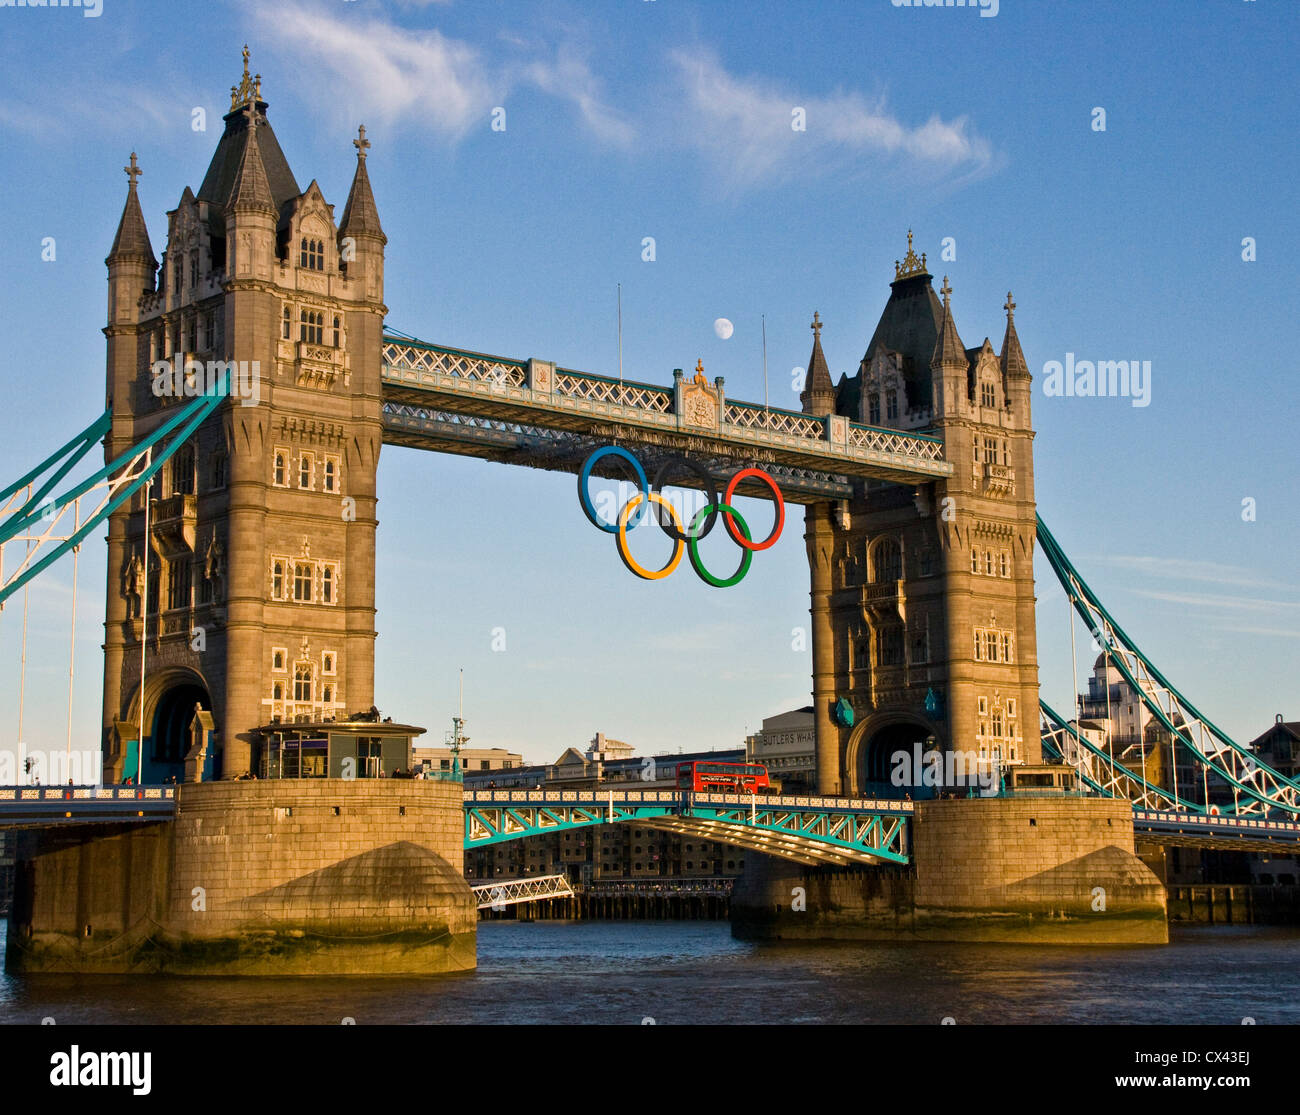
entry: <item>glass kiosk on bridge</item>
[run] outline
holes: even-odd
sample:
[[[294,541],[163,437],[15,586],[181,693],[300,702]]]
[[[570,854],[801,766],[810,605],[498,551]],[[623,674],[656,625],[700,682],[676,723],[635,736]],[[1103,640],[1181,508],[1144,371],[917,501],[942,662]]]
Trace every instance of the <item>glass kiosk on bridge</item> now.
[[[250,773],[261,779],[336,778],[369,778],[392,777],[398,772],[407,777],[412,769],[412,739],[426,731],[420,727],[370,719],[354,719],[344,721],[276,722],[258,729],[252,750],[253,766]]]

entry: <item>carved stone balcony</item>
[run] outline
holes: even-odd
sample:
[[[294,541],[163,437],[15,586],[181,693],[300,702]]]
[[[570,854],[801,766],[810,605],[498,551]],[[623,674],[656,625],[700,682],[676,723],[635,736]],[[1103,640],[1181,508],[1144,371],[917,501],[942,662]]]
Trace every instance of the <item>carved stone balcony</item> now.
[[[984,464],[982,468],[984,493],[989,496],[1000,497],[1015,495],[1015,469],[1009,466],[992,464]]]
[[[861,605],[865,616],[871,621],[876,623],[887,620],[902,622],[906,620],[906,605],[905,582],[899,579],[863,585],[861,589]]]
[[[151,518],[155,547],[168,561],[185,554],[193,554],[196,536],[197,498],[191,494],[177,494],[158,501],[152,509]]]

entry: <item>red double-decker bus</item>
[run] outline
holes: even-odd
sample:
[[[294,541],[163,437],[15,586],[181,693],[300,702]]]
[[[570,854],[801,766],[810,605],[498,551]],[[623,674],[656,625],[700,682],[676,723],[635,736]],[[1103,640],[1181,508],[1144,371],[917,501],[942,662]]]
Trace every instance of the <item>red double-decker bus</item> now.
[[[688,789],[699,792],[751,793],[770,790],[771,785],[766,767],[762,765],[703,761],[692,761],[679,764],[677,768],[677,785],[679,789]]]

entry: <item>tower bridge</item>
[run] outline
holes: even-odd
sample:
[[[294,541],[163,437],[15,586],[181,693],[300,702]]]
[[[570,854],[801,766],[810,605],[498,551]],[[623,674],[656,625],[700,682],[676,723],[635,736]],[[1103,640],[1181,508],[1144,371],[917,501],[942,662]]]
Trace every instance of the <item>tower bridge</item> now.
[[[1105,610],[1036,515],[1030,375],[1007,294],[1000,345],[963,342],[947,276],[938,291],[911,234],[857,368],[832,379],[817,313],[799,412],[735,399],[699,365],[657,385],[567,369],[548,359],[497,356],[408,337],[388,324],[384,293],[385,233],[366,167],[373,143],[358,129],[351,186],[339,219],[314,179],[302,190],[276,136],[248,58],[199,190],[185,189],[168,217],[161,262],[144,221],[135,155],[108,265],[106,412],[0,496],[0,604],[104,525],[108,535],[102,731],[103,789],[180,780],[183,788],[115,821],[100,797],[0,797],[0,822],[29,825],[18,916],[10,925],[10,963],[120,969],[158,961],[202,971],[421,971],[471,966],[474,898],[458,869],[465,846],[557,827],[627,821],[736,842],[753,850],[735,900],[745,932],[867,935],[991,933],[1037,940],[1054,917],[1073,941],[1164,940],[1163,890],[1134,854],[1135,825],[1170,839],[1289,839],[1300,808],[1300,786],[1256,762],[1175,690]],[[803,512],[810,585],[816,793],[804,800],[711,801],[703,797],[483,800],[451,784],[381,781],[371,776],[400,766],[419,727],[382,721],[373,710],[377,464],[386,443],[577,474],[594,449],[618,444],[653,466],[676,457],[692,463],[678,487],[759,465]],[[1158,791],[1039,704],[1033,559],[1037,546],[1048,557],[1072,604],[1205,778],[1203,801]],[[963,801],[879,802],[866,791],[887,781],[890,755],[921,745],[967,752],[1006,771],[1007,795]],[[231,397],[228,381],[191,400],[152,369],[193,360],[246,367],[258,388]],[[805,868],[867,866],[877,873],[825,884],[823,910],[792,925],[784,909]],[[102,438],[105,466],[85,481],[60,487]],[[374,943],[415,923],[425,935],[413,950]],[[1106,920],[1091,916],[1091,889],[1102,884],[1116,896]],[[741,495],[771,496],[763,483],[744,481]],[[595,474],[620,475],[611,457]]]

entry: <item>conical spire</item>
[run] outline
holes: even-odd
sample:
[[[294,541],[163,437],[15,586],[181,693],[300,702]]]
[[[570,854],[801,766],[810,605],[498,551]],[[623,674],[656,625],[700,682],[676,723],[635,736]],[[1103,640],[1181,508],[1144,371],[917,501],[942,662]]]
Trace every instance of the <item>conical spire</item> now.
[[[834,410],[835,402],[835,390],[822,349],[820,341],[820,333],[823,324],[820,319],[819,313],[815,311],[813,321],[810,327],[814,333],[814,342],[805,382],[805,389],[801,394],[801,401],[806,412],[814,414],[824,414]]]
[[[1001,351],[1001,368],[1005,378],[1028,378],[1030,374],[1028,369],[1014,324],[1014,313],[1016,305],[1009,290],[1004,308],[1007,313],[1007,324]]]
[[[156,268],[157,262],[153,252],[138,197],[136,179],[143,173],[138,167],[136,153],[131,152],[129,167],[123,168],[129,179],[128,195],[107,263],[128,258],[144,259]]]
[[[371,144],[366,138],[364,124],[358,129],[358,138],[352,142],[357,150],[357,167],[339,227],[340,236],[366,234],[379,237],[387,242],[381,226],[366,167],[367,151]]]
[[[277,211],[261,155],[257,135],[257,116],[256,103],[250,99],[244,106],[243,111],[247,119],[248,138],[236,173],[228,207],[232,210],[261,210],[275,214]]]
[[[957,332],[952,315],[950,302],[951,288],[945,275],[941,292],[943,296],[943,314],[931,362],[932,367],[939,366],[957,366],[965,369],[968,364],[965,348]]]

